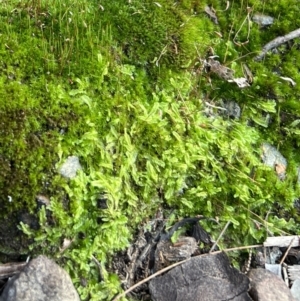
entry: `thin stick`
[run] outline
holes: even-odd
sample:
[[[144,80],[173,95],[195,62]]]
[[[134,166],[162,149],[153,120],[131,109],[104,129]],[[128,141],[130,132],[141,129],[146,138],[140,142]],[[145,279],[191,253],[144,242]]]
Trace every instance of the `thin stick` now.
[[[300,28],[289,33],[284,36],[281,36],[274,39],[265,45],[262,49],[262,50],[260,54],[254,58],[254,60],[259,61],[261,61],[269,50],[273,49],[290,40],[296,38],[300,36]]]
[[[242,56],[240,56],[237,58],[231,61],[230,61],[229,65],[230,64],[234,62],[242,59],[252,54],[257,53],[255,52],[250,52]],[[250,95],[246,95],[252,97],[252,98],[254,97]],[[229,63],[225,64],[228,65],[228,64]]]
[[[216,246],[223,235],[227,229],[229,225],[229,224],[232,222],[228,221],[220,234],[218,238],[214,243],[209,252],[209,253],[213,253],[212,252]]]
[[[270,225],[272,224],[267,221],[262,219],[259,215],[255,214],[255,213],[244,206],[241,206],[244,208],[249,212],[255,216],[260,220],[261,220],[261,223],[259,222],[262,226],[267,227],[266,225]],[[273,226],[272,229],[274,229],[283,234],[287,235],[291,235],[293,234],[284,231],[280,229]],[[255,220],[253,219],[253,221],[257,221]],[[269,230],[268,232],[270,232]]]
[[[15,262],[4,264],[0,264],[0,279],[3,279],[8,278],[20,273],[24,268],[27,264],[27,260],[26,262]]]
[[[268,217],[271,212],[270,209],[269,209],[265,217],[264,221],[265,227],[267,234],[271,234],[271,231],[269,231]],[[265,254],[265,260],[266,258],[266,248],[264,248]]]
[[[205,104],[210,107],[225,111],[227,111],[227,109],[222,107],[212,105],[209,103],[205,101]]]
[[[222,250],[212,252],[210,255],[212,254],[216,254],[224,252],[237,251],[239,250],[250,249],[263,247],[263,245],[248,245],[250,246],[245,246],[230,248]],[[209,255],[208,252],[207,254],[202,254],[194,257],[197,257],[203,255]]]
[[[288,253],[292,246],[292,244],[295,239],[295,236],[291,241],[285,253],[280,262],[280,265],[282,265],[284,261],[288,254]]]
[[[250,180],[255,183],[259,186],[260,186],[260,183],[259,183],[249,176],[231,164],[229,163],[226,164],[228,165],[239,172],[243,175],[245,176]]]
[[[227,58],[228,49],[229,47],[229,43],[226,43],[227,46],[226,47],[224,58],[223,63],[225,63]],[[233,30],[234,22],[231,26],[228,36],[228,38],[227,42],[229,42],[230,37]]]
[[[250,30],[250,21],[249,14],[250,16],[250,11],[248,11],[246,18],[244,20],[241,25],[239,29],[236,33],[233,39],[233,41],[236,45],[240,46],[245,44],[249,42]],[[248,28],[247,39],[246,41],[242,43],[236,42],[236,39],[238,35],[246,21],[248,21]]]
[[[116,301],[123,297],[130,292],[139,286],[145,283],[159,275],[160,275],[169,270],[184,263],[189,261],[191,258],[188,258],[188,259],[175,263],[157,272],[137,283],[122,293],[119,294],[110,301]],[[263,247],[263,245],[252,245],[248,246],[245,246],[232,248],[211,252],[213,253],[208,253],[199,255],[192,257],[192,258],[201,257],[205,257],[205,256],[218,254],[223,252],[238,251],[236,250],[251,249],[256,248]]]
[[[96,264],[98,267],[101,280],[105,279],[104,278],[102,271],[102,267],[101,264],[94,255],[92,255],[92,259]]]

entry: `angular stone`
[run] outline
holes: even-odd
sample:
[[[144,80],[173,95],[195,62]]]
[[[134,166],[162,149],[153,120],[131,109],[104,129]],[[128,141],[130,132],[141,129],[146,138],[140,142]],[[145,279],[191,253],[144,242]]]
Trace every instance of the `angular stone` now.
[[[249,301],[251,300],[247,293],[249,286],[249,278],[231,266],[228,258],[225,253],[220,253],[215,255],[209,255],[201,257],[194,257],[185,263],[174,268],[163,276],[155,278],[150,282],[149,287],[151,295],[153,301],[209,301],[216,300]]]
[[[248,275],[250,279],[251,289],[249,293],[253,299],[253,300],[258,301],[272,301],[276,300],[285,301],[295,301],[289,289],[286,285],[283,280],[282,280],[276,275],[267,270],[260,268],[250,270]]]
[[[13,277],[8,281],[0,298],[0,301],[76,301],[80,301],[78,294],[74,287],[70,278],[66,271],[59,267],[56,263],[44,256],[40,256],[28,263],[21,273]]]

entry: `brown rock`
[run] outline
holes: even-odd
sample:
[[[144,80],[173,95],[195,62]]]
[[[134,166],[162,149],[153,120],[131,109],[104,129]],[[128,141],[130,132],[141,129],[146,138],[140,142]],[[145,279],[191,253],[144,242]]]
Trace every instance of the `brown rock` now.
[[[191,257],[192,254],[198,249],[198,245],[194,237],[179,237],[175,244],[168,240],[163,240],[158,243],[155,253],[155,263],[154,270],[157,271],[177,261],[181,261]]]

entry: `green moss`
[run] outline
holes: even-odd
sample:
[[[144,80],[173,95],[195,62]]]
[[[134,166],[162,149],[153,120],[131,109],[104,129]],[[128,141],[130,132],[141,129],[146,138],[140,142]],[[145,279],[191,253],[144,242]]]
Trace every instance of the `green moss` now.
[[[229,219],[233,225],[228,231],[227,242],[246,244],[264,240],[265,230],[256,228],[256,221],[262,222],[270,208],[275,208],[269,216],[269,230],[279,234],[280,230],[299,231],[289,219],[294,215],[293,202],[298,197],[297,170],[300,159],[297,150],[300,144],[298,124],[299,114],[298,44],[294,41],[281,48],[278,54],[269,53],[261,63],[251,60],[269,40],[296,28],[293,21],[300,12],[296,2],[278,1],[273,5],[259,1],[234,3],[225,11],[221,1],[212,1],[220,23],[215,25],[203,11],[205,4],[199,1],[182,1],[174,5],[169,1],[130,1],[121,0],[102,3],[103,7],[88,1],[34,1],[5,3],[0,10],[0,23],[3,33],[0,37],[0,86],[1,154],[0,159],[1,217],[24,210],[32,212],[40,218],[40,229],[34,230],[24,223],[21,227],[34,241],[31,247],[32,254],[43,253],[52,256],[70,272],[83,300],[107,300],[121,290],[117,277],[106,270],[112,254],[128,245],[137,225],[155,212],[158,206],[174,207],[178,216],[197,215],[220,216],[221,225],[206,225],[218,233]],[[221,63],[235,70],[235,76],[243,76],[242,63],[247,63],[254,76],[253,84],[245,90],[212,74],[203,69],[203,60],[213,53],[218,56]],[[278,148],[288,160],[287,179],[281,182],[272,169],[261,163],[260,143],[268,141]],[[206,103],[218,106],[221,100],[233,100],[240,105],[243,114],[239,120],[232,120],[219,115],[216,108],[213,115],[204,115]],[[58,168],[68,155],[78,155],[83,168],[74,180],[67,181],[58,174]],[[246,5],[253,7],[253,12],[263,12],[277,18],[273,25],[264,29],[253,23],[243,23],[248,13]],[[45,209],[37,210],[35,196],[41,193],[51,198],[51,221]],[[98,268],[91,259],[92,255],[101,261],[105,280],[99,282]],[[61,253],[60,248],[65,238],[73,241],[70,248]],[[101,197],[106,199],[108,209],[100,208],[96,205]],[[298,85],[293,86],[279,76],[292,78]],[[86,288],[80,284],[80,278],[89,280]],[[238,45],[246,40],[249,33],[249,43]],[[8,196],[12,196],[13,202],[8,202]],[[287,4],[295,9],[286,9]]]
[[[213,24],[209,18],[200,18],[200,16],[191,15],[187,16],[182,25],[181,34],[180,36],[181,40],[180,46],[181,53],[185,58],[187,60],[193,60],[196,58],[200,59],[198,55],[204,54],[209,51],[209,47],[214,46],[212,42],[214,38],[218,40],[217,36],[213,32],[214,28]],[[218,43],[218,41],[215,42]]]

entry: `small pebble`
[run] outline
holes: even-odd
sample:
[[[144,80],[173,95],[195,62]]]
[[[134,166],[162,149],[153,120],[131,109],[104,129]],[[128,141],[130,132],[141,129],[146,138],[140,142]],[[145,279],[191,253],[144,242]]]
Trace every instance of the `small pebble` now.
[[[81,164],[80,166],[79,158],[76,156],[69,156],[60,168],[59,171],[59,172],[62,176],[66,178],[71,179],[75,177],[78,170],[82,169]]]
[[[257,14],[259,13],[255,14],[254,14],[252,18],[253,22],[257,23],[258,24],[261,26],[265,26],[272,25],[274,21],[274,18],[273,17],[261,14]]]

